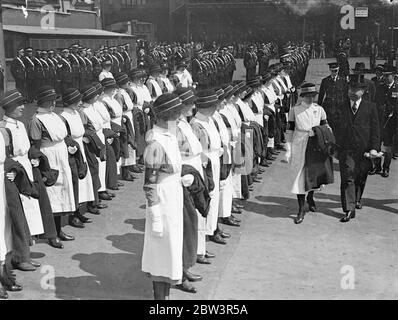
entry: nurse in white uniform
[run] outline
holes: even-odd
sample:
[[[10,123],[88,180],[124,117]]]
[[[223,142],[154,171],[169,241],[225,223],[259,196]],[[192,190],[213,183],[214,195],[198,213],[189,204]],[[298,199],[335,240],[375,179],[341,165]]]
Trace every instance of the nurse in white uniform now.
[[[292,172],[288,175],[294,178],[293,184],[291,192],[297,196],[299,207],[299,212],[294,221],[297,224],[303,223],[305,213],[305,197],[306,193],[305,186],[305,169],[304,171],[306,150],[309,138],[315,135],[313,128],[322,124],[327,124],[326,113],[323,108],[314,102],[314,100],[318,93],[315,84],[307,83],[302,86],[300,96],[304,99],[289,111],[289,124],[287,132],[287,137],[285,161],[290,163]],[[308,192],[307,201],[310,207],[310,210],[315,208],[314,197],[314,189]]]

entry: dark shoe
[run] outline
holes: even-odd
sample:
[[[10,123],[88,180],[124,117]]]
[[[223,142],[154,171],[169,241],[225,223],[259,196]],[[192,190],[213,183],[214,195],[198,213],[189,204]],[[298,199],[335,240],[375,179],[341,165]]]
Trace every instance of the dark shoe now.
[[[183,274],[183,278],[187,279],[190,282],[198,282],[203,280],[203,277],[199,275],[192,274],[192,273],[188,271],[184,271]]]
[[[287,151],[285,147],[282,145],[276,145],[275,148],[280,151],[284,151],[283,152]]]
[[[247,189],[252,192],[254,191],[254,187],[252,186],[251,186]]]
[[[197,257],[197,261],[195,261],[199,264],[209,265],[211,264],[211,260],[210,262],[206,257],[202,255],[198,255]]]
[[[109,187],[108,189],[113,191],[117,191],[121,189],[117,186],[115,187]],[[107,191],[108,195],[112,197],[113,199],[116,195],[113,193],[109,193],[111,192]]]
[[[350,221],[350,220],[355,218],[355,211],[348,211],[350,212],[346,213],[346,216],[341,219],[340,222],[345,223]]]
[[[229,226],[240,227],[240,224],[238,222],[234,221],[234,219],[230,217],[226,218],[221,218],[221,223]]]
[[[90,223],[92,223],[92,219],[88,218],[83,215],[79,213],[79,214],[76,215],[79,220],[83,223],[85,224]]]
[[[106,201],[111,201],[112,199],[111,195],[110,197],[106,192],[102,192],[100,193],[99,194],[99,199]]]
[[[303,212],[299,212],[297,216],[294,220],[294,223],[297,224],[301,224],[303,221],[305,216],[305,212],[301,211]]]
[[[106,192],[111,198],[115,198],[116,196],[116,194],[111,192],[107,190]]]
[[[76,217],[74,217],[69,219],[69,225],[73,227],[82,229],[85,228],[84,224]]]
[[[382,174],[380,175],[384,178],[388,178],[389,176],[389,170],[383,170]]]
[[[64,247],[59,238],[52,238],[54,239],[49,239],[49,241],[48,242],[51,247],[58,249],[63,249]]]
[[[206,250],[205,258],[210,259],[212,259],[216,257],[216,255],[207,251]]]
[[[120,187],[124,187],[124,183],[123,183],[119,181],[118,180],[117,186]]]
[[[197,289],[188,282],[188,280],[184,280],[182,284],[176,285],[175,288],[181,290],[181,291],[194,294],[197,293]]]
[[[356,209],[361,210],[363,207],[362,203],[359,201],[356,203]]]
[[[237,218],[233,215],[231,213],[231,219],[232,219],[236,222],[240,223],[243,221]]]
[[[382,170],[382,168],[375,168],[369,172],[369,175],[373,175],[380,174]]]
[[[13,284],[13,285],[3,287],[8,291],[11,292],[19,292],[23,290],[23,287],[22,286],[17,284]]]
[[[266,162],[268,161],[262,160],[259,165],[263,167],[267,167],[266,168],[270,167],[270,163]]]
[[[135,173],[139,173],[139,174],[144,172],[144,170],[142,170],[137,166],[131,166],[131,168],[129,170],[130,172]]]
[[[38,262],[33,260],[30,260],[30,263],[36,268],[40,268],[41,267],[41,263]]]
[[[75,237],[65,234],[62,230],[58,236],[61,241],[74,241],[75,239]]]
[[[275,161],[277,159],[271,155],[267,155],[266,160],[273,161]]]
[[[12,264],[13,268],[22,271],[27,272],[31,272],[36,271],[36,267],[34,266],[29,262],[16,263],[12,262]],[[10,291],[9,289],[8,291]]]
[[[281,153],[274,150],[271,150],[268,152],[272,155],[278,155]]]
[[[136,180],[134,179],[138,179],[131,173],[128,173],[130,174],[124,176],[123,179],[124,181],[128,181],[132,182]]]
[[[98,208],[96,207],[91,206],[87,206],[87,212],[91,214],[98,215],[100,215],[100,212]]]
[[[262,182],[262,178],[260,177],[255,177],[253,180],[254,183],[261,183]]]
[[[97,209],[104,209],[108,208],[108,205],[101,203],[97,205]]]
[[[208,239],[213,242],[218,244],[225,245],[227,244],[227,241],[223,238],[219,235],[221,234],[217,234],[213,236],[208,237],[210,238]]]
[[[238,206],[234,205],[232,207],[231,213],[238,214],[242,214],[242,211]]]
[[[231,238],[231,235],[230,234],[223,231],[219,231],[218,233],[223,239],[227,239]]]
[[[236,207],[238,209],[244,209],[244,205],[242,205],[238,203],[235,203],[234,201],[233,206]]]
[[[266,170],[261,168],[258,169],[259,174],[262,174],[266,172]]]

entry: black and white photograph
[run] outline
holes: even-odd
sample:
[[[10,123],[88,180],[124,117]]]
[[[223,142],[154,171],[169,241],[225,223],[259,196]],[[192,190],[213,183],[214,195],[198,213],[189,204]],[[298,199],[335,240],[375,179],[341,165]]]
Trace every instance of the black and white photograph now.
[[[398,300],[398,0],[0,0],[0,301],[59,300],[134,300],[149,302],[139,308],[144,320],[156,315],[165,318],[208,318],[212,315],[249,316],[255,313],[244,301],[273,300]],[[191,304],[173,307],[173,301]]]

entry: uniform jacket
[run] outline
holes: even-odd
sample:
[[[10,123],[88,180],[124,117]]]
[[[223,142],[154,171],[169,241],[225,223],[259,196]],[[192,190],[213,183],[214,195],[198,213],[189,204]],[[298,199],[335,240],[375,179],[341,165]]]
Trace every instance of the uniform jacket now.
[[[16,58],[12,61],[11,65],[10,70],[15,80],[25,80],[26,76],[26,68],[25,64],[22,59],[23,58]]]

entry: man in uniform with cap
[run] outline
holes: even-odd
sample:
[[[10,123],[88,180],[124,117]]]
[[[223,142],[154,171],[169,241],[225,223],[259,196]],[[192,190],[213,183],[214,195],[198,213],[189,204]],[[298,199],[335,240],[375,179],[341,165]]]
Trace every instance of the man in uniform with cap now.
[[[45,67],[41,59],[41,50],[36,50],[36,53],[32,60],[34,64],[34,84],[33,82],[34,90],[34,95],[36,95],[38,89],[44,85],[45,83]]]
[[[16,57],[14,59],[11,64],[10,70],[13,77],[14,78],[17,90],[26,98],[26,68],[25,64],[23,60],[24,54],[24,49],[20,48],[17,53]]]
[[[78,56],[79,44],[75,44],[71,46],[71,49],[68,56],[69,62],[72,68],[72,87],[77,88],[81,87],[80,86],[80,69],[81,67],[80,62],[77,56]]]
[[[28,102],[32,102],[35,98],[34,93],[34,89],[35,69],[35,65],[33,61],[33,48],[29,47],[25,49],[25,55],[23,59],[21,60],[24,62],[26,69],[26,86],[27,98]]]
[[[369,154],[370,157],[377,157],[380,147],[380,132],[377,108],[374,103],[367,101],[362,98],[366,89],[366,84],[362,82],[360,75],[351,75],[350,79],[348,95],[349,98],[343,108],[339,118],[340,123],[339,130],[335,132],[340,167],[341,183],[341,197],[342,207],[345,215],[340,222],[348,222],[355,217],[356,211],[362,209],[362,204],[361,200],[364,191],[369,170],[371,167],[371,160],[364,155]]]
[[[57,80],[57,69],[58,61],[55,59],[54,54],[54,50],[49,50],[47,54],[47,56],[45,56],[45,60],[47,63],[49,67],[49,69],[48,73],[49,79],[48,81],[49,85],[55,88],[58,93],[59,90]]]
[[[342,109],[346,103],[347,97],[347,84],[346,80],[338,75],[339,67],[337,63],[329,63],[331,75],[327,77],[322,80],[319,92],[318,100],[318,104],[322,106],[326,112],[328,120],[330,127],[334,130],[338,128],[338,124],[340,119],[339,115]]]
[[[132,61],[130,55],[130,43],[129,45],[128,43],[123,46],[123,51],[121,52],[124,59],[124,72],[128,74],[129,73],[132,67]]]
[[[102,65],[101,50],[96,50],[95,49],[94,54],[91,58],[92,65],[93,71],[93,77],[94,81],[98,81],[96,80],[99,79],[99,76],[102,70]]]
[[[69,57],[69,49],[64,49],[62,50],[62,54],[60,59],[58,62],[58,78],[60,82],[60,93],[64,92],[67,89],[73,86],[73,70]]]
[[[382,88],[384,95],[384,100],[381,107],[380,114],[382,118],[379,119],[381,124],[380,131],[382,143],[382,147],[384,154],[384,161],[383,166],[381,159],[376,159],[374,169],[371,174],[381,173],[381,176],[385,178],[389,177],[390,166],[392,158],[394,138],[398,132],[398,122],[397,118],[398,108],[398,87],[394,80],[395,71],[393,67],[389,67],[387,66],[384,73],[385,79],[385,83]]]
[[[250,45],[244,57],[244,65],[246,69],[246,81],[248,81],[254,78],[256,74],[256,71],[258,60],[257,56],[254,50],[254,45]]]
[[[41,61],[43,68],[43,75],[44,73],[43,84],[46,85],[50,85],[55,88],[53,83],[51,83],[52,81],[50,71],[50,66],[47,61],[48,57],[48,55],[47,51],[43,50],[42,49],[39,59]]]

